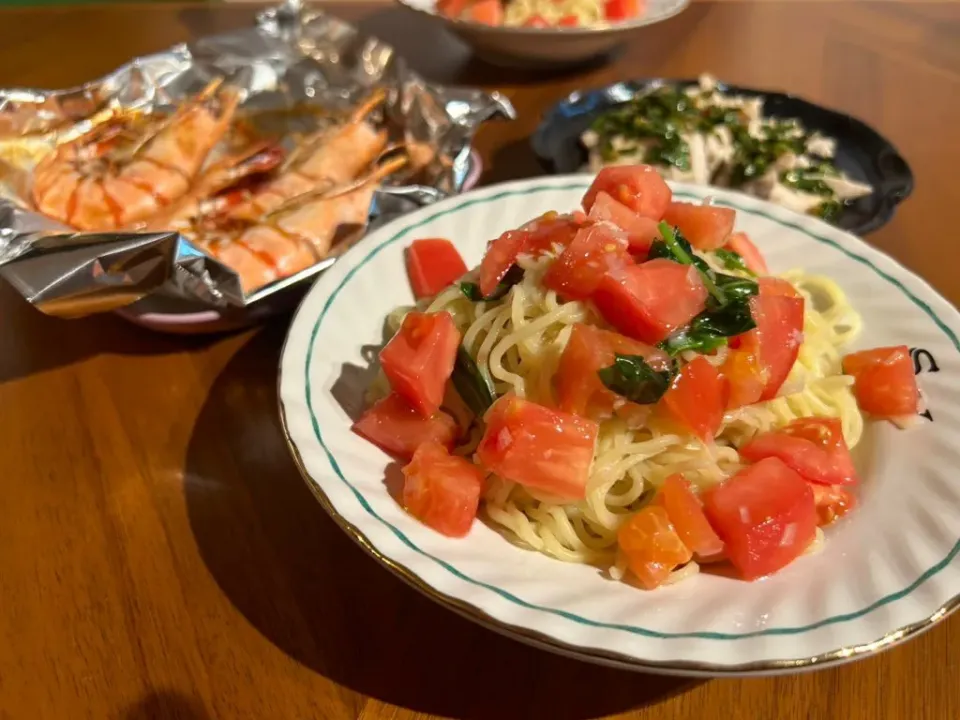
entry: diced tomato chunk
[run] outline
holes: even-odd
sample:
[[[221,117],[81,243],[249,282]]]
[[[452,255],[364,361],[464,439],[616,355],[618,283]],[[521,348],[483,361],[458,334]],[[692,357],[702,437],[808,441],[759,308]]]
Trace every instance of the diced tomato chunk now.
[[[405,459],[411,458],[417,447],[427,442],[434,442],[448,448],[453,447],[458,431],[457,423],[451,416],[443,412],[438,412],[430,417],[423,417],[395,392],[368,408],[352,427],[353,431],[395,456]]]
[[[556,24],[560,27],[575,27],[579,26],[579,21],[576,15],[567,15],[560,17]]]
[[[561,410],[595,420],[602,420],[612,416],[616,407],[628,402],[608,389],[598,377],[598,371],[612,365],[615,359],[615,354],[641,356],[656,370],[665,370],[671,365],[667,354],[655,348],[619,334],[583,324],[576,324],[564,349],[555,378],[558,406]]]
[[[606,0],[604,4],[604,15],[607,20],[612,21],[618,21],[633,18],[637,16],[639,11],[639,4],[638,0]]]
[[[484,467],[505,479],[567,499],[583,499],[593,457],[595,444],[599,428],[596,423],[572,414],[550,409],[517,397],[511,393],[498,399],[485,416],[486,429],[477,450],[477,456]]]
[[[726,242],[726,248],[740,255],[748,269],[758,275],[765,275],[769,272],[765,261],[761,252],[749,238],[746,233],[740,232],[735,232],[730,235]]]
[[[497,286],[516,261],[519,254],[524,250],[525,238],[522,232],[515,229],[504,233],[491,242],[481,262],[480,269],[480,292],[485,296],[491,295],[495,290]]]
[[[843,356],[843,370],[847,375],[851,375],[855,378],[865,370],[892,360],[901,361],[904,356],[910,357],[910,349],[905,345],[895,345],[891,347],[873,348],[869,350],[861,350]]]
[[[424,443],[417,448],[410,463],[401,470],[404,476],[403,494],[403,504],[407,511],[426,525],[447,536],[462,537],[467,534],[477,514],[484,476],[480,468],[461,457],[450,455],[445,447],[436,443]]]
[[[802,298],[801,294],[798,291],[789,281],[781,278],[769,276],[758,278],[759,294],[767,296],[778,296],[797,299]]]
[[[549,27],[549,23],[540,15],[533,15],[524,22],[523,25],[525,27],[541,27],[539,28]]]
[[[438,411],[443,399],[445,386],[452,373],[461,336],[448,312],[429,313],[410,312],[405,317],[400,329],[380,353],[381,366],[393,390],[402,397],[425,417],[430,417]]]
[[[566,247],[583,227],[589,224],[588,218],[580,210],[567,214],[560,214],[556,212],[549,212],[524,225],[520,230],[525,236],[523,253],[536,256],[544,252],[553,250],[557,247]]]
[[[417,239],[407,248],[406,257],[407,271],[415,297],[419,299],[436,295],[467,272],[467,267],[454,245],[448,240],[441,238]]]
[[[768,457],[777,457],[809,482],[825,485],[844,485],[856,483],[858,479],[850,451],[843,436],[840,421],[835,418],[799,418],[781,429],[760,434],[740,449],[740,455],[752,463]]]
[[[656,169],[647,165],[613,166],[604,168],[599,172],[584,196],[582,204],[585,211],[590,212],[598,194],[604,192],[640,215],[659,221],[670,201],[672,192]]]
[[[766,378],[766,383],[760,400],[769,400],[776,396],[796,361],[803,338],[804,301],[787,281],[771,278],[761,278],[759,285],[760,293],[750,299],[751,312],[757,327],[742,340],[741,347],[752,345],[755,349],[759,365]]]
[[[857,504],[857,497],[847,489],[840,486],[828,486],[817,484],[810,484],[813,492],[819,526],[826,526],[853,510]]]
[[[680,474],[674,474],[667,478],[654,501],[665,509],[670,520],[685,545],[700,559],[717,557],[724,551],[723,543],[710,525],[700,500],[691,488],[690,483]]]
[[[813,541],[816,532],[817,518],[813,492],[809,484],[777,458],[767,458],[742,470],[722,484],[706,493],[704,500],[707,517],[725,545],[727,556],[744,579],[751,580],[774,573],[801,555]]]
[[[854,377],[854,392],[859,407],[864,411],[878,417],[893,419],[907,418],[916,414],[919,408],[919,392],[912,358],[906,346],[896,346],[863,351],[847,355],[842,359],[844,372]]]
[[[909,354],[909,347],[902,345],[869,349],[847,354],[842,360],[842,365],[844,373],[851,375],[855,378],[865,370],[877,365],[881,364],[891,358],[895,359]]]
[[[660,237],[657,220],[640,215],[615,199],[605,192],[599,192],[596,197],[590,209],[589,218],[595,221],[604,221],[612,223],[626,233],[630,252],[641,259],[645,259],[653,242]]]
[[[761,365],[754,347],[743,347],[743,338],[739,338],[736,348],[732,343],[721,369],[721,373],[728,383],[727,409],[734,409],[753,404],[759,401],[767,383],[767,378]],[[751,331],[750,340],[756,337],[755,331]]]
[[[758,328],[730,339],[728,355],[720,371],[729,383],[727,409],[733,409],[775,397],[796,361],[802,339],[803,317],[803,298],[790,283],[779,278],[761,277],[758,281],[760,292],[758,296],[751,299],[751,311]]]
[[[461,17],[479,23],[492,26],[498,26],[503,24],[504,12],[500,0],[470,0],[466,10],[462,13]]]
[[[628,244],[625,234],[609,224],[597,224],[582,229],[549,268],[543,278],[543,283],[546,287],[555,291],[563,298],[569,300],[585,300],[591,296],[606,273],[634,264],[627,250]]]
[[[663,507],[651,505],[634,514],[620,526],[617,535],[619,549],[624,557],[631,572],[646,589],[654,589],[664,582],[675,568],[690,561],[692,557],[691,551],[683,542],[671,522],[667,512]]]
[[[693,247],[702,250],[714,250],[723,246],[732,232],[735,220],[735,211],[730,208],[675,201],[669,204],[664,213],[663,220],[672,226],[677,227]]]
[[[724,381],[715,367],[703,355],[699,355],[690,362],[683,366],[667,391],[659,402],[665,417],[687,431],[691,432],[705,442],[713,440],[722,422],[726,399],[726,389]]]
[[[520,254],[537,255],[558,246],[564,247],[569,244],[587,220],[582,214],[561,215],[555,212],[548,212],[517,229],[508,231],[490,243],[480,267],[480,289],[484,296],[490,295],[515,262]]]
[[[468,4],[468,0],[437,0],[437,8],[440,14],[450,18],[458,18]]]
[[[609,273],[602,279],[593,296],[593,301],[605,319],[623,334],[654,345],[663,340],[673,331],[683,326],[704,309],[708,292],[694,266],[680,264],[663,258],[660,258]]]

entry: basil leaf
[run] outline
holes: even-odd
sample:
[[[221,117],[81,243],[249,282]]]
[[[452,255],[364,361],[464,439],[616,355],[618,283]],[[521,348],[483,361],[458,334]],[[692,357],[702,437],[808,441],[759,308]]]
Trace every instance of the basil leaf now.
[[[800,132],[796,121],[784,120],[766,125],[761,129],[761,137],[754,137],[746,123],[731,128],[735,150],[730,183],[732,187],[737,187],[765,174],[776,161],[785,154],[801,155],[805,153],[808,137],[805,133]]]
[[[696,255],[689,243],[678,230],[669,228],[665,223],[661,223],[660,231],[664,236],[664,240],[655,240],[647,258],[664,258],[673,260],[682,264],[693,264],[699,271],[711,294],[707,303],[719,307],[739,298],[757,294],[757,285],[753,280],[714,272],[703,259]],[[718,255],[725,252],[736,257],[742,262],[742,258],[732,251],[716,251]]]
[[[703,282],[710,294],[721,305],[725,303],[724,297],[716,285],[713,278],[714,274],[704,260],[696,255],[688,241],[683,238],[678,229],[671,228],[666,222],[661,222],[658,227],[661,234],[663,247],[655,247],[660,241],[655,241],[652,245],[648,259],[654,257],[665,257],[681,264],[695,266],[699,272]],[[653,255],[655,249],[658,255]]]
[[[524,278],[524,271],[519,265],[513,264],[492,293],[488,296],[484,297],[477,283],[469,282],[462,282],[460,285],[461,292],[470,300],[474,302],[487,301],[495,301],[504,297],[514,285],[518,284]]]
[[[458,349],[454,367],[451,377],[454,387],[467,406],[471,409],[478,418],[482,417],[495,400],[496,395],[493,388],[465,347],[461,345]]]
[[[624,104],[600,115],[591,126],[600,138],[601,152],[612,160],[631,151],[627,148],[620,147],[613,149],[613,138],[641,141],[645,149],[643,162],[675,166],[684,170],[690,170],[689,145],[683,138],[685,129],[697,120],[699,113],[693,102],[681,88],[664,86],[653,91],[636,97]]]
[[[825,201],[816,206],[810,213],[827,221],[835,220],[840,214],[844,208],[844,204],[838,201]]]
[[[819,195],[825,198],[835,200],[836,195],[829,185],[824,182],[823,178],[826,173],[820,168],[797,169],[782,172],[779,177],[781,183],[785,186],[807,194]]]
[[[678,228],[672,228],[663,221],[658,227],[662,238],[655,240],[652,244],[648,254],[648,259],[662,258],[671,260],[683,264],[693,264],[704,270],[708,270],[709,266],[700,257],[696,255],[691,245],[683,236]]]
[[[674,373],[670,370],[659,371],[652,368],[642,356],[616,354],[613,366],[598,370],[598,375],[602,383],[610,390],[633,402],[640,404],[652,404],[657,402],[668,389]]]
[[[747,302],[733,302],[718,309],[705,311],[693,319],[689,327],[691,333],[704,336],[711,335],[718,337],[732,337],[754,329],[756,325]]]
[[[727,338],[710,335],[696,335],[685,328],[676,332],[657,345],[670,355],[675,356],[687,351],[693,351],[703,354],[710,353],[727,344]]]
[[[673,356],[685,351],[692,350],[702,353],[710,352],[726,344],[727,338],[742,334],[756,327],[749,305],[749,297],[757,291],[754,282],[752,292],[734,300],[725,305],[706,310],[694,318],[690,325],[673,334],[660,344],[660,347]]]
[[[757,294],[759,290],[758,284],[752,279],[722,274],[714,274],[713,279],[723,298],[722,303],[712,296],[707,298],[706,306],[708,310],[716,310],[731,304],[745,304],[749,302],[749,298]]]
[[[745,272],[752,276],[756,274],[748,268],[742,256],[737,252],[724,248],[719,248],[713,252],[723,264],[726,269],[731,270],[736,270]]]
[[[673,229],[673,238],[678,246],[684,251],[684,260],[681,260],[679,256],[672,251],[662,239],[655,240],[652,244],[648,254],[648,260],[659,258],[669,259],[682,264],[693,264],[702,274],[711,272],[709,266],[702,258],[695,254],[691,246],[678,230]]]
[[[478,284],[471,282],[461,282],[460,287],[461,291],[467,298],[473,302],[479,302],[484,300]]]
[[[690,245],[677,230],[672,229],[665,223],[660,223],[661,239],[652,243],[649,258],[666,258],[682,264],[693,264],[698,270],[709,293],[706,303],[706,309],[693,319],[687,327],[676,332],[661,343],[660,347],[672,355],[691,350],[702,353],[711,352],[726,344],[727,338],[749,331],[755,327],[748,300],[759,292],[758,284],[752,279],[715,272],[701,259],[697,256]],[[725,251],[728,255],[724,262],[734,259],[743,262],[739,255],[730,251]],[[718,250],[718,256],[724,260],[724,255]]]

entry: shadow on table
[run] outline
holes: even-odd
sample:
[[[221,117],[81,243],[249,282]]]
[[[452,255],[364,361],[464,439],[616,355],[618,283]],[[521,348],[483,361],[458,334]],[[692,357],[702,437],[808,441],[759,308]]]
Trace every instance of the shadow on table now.
[[[545,170],[532,148],[529,138],[522,138],[506,144],[497,150],[491,159],[490,167],[485,170],[483,181],[485,185],[541,176],[545,174]]]
[[[365,695],[422,712],[462,718],[583,718],[600,716],[659,701],[692,685],[691,681],[612,670],[556,656],[499,636],[437,606],[376,563],[343,533],[318,504],[291,461],[277,418],[276,372],[283,327],[264,328],[239,351],[216,380],[195,425],[186,460],[186,497],[191,525],[203,559],[224,592],[251,623],[281,650],[333,681]],[[235,438],[230,445],[223,444],[223,437]]]
[[[209,720],[210,716],[204,708],[201,702],[180,693],[172,691],[158,691],[150,693],[120,713],[117,720]]]
[[[46,371],[68,366],[94,356],[105,354],[130,355],[158,355],[202,348],[222,338],[222,335],[191,336],[178,336],[159,333],[138,327],[112,314],[101,314],[83,318],[67,320],[48,316],[32,307],[6,282],[0,280],[0,384]]]

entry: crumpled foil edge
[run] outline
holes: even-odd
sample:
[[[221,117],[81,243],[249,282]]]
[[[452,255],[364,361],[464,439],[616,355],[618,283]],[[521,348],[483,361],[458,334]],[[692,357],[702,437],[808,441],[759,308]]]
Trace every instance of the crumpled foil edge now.
[[[322,12],[284,5],[261,12],[253,28],[207,37],[133,60],[102,78],[76,88],[48,91],[20,89],[0,90],[0,136],[36,137],[55,143],[59,127],[82,128],[82,120],[108,105],[139,109],[173,103],[194,92],[218,72],[247,93],[243,104],[307,102],[347,106],[375,86],[386,86],[394,98],[384,115],[417,140],[435,144],[441,168],[430,184],[382,186],[374,193],[366,232],[402,215],[462,190],[471,168],[472,137],[481,123],[495,117],[515,118],[513,105],[499,93],[437,86],[423,81],[385,42],[360,35],[353,26]],[[234,316],[261,318],[289,307],[291,295],[297,296],[350,245],[361,238],[360,232],[324,261],[245,296],[237,272],[195,247],[187,238],[175,232],[137,233],[89,233],[72,231],[33,210],[7,186],[0,189],[0,273],[37,309],[59,317],[76,317],[123,308],[125,313],[193,313],[212,310]]]

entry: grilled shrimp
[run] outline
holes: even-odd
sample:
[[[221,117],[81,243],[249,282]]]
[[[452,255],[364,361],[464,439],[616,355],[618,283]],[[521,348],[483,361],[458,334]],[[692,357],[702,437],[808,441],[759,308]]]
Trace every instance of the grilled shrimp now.
[[[178,200],[147,220],[129,225],[126,229],[153,232],[167,230],[189,232],[203,224],[208,217],[214,217],[225,212],[237,199],[237,192],[228,189],[274,170],[283,162],[283,150],[277,146],[267,143],[259,143],[219,160],[199,175],[188,192]]]
[[[365,117],[385,100],[386,92],[380,88],[360,105],[345,123],[318,131],[309,137],[295,150],[276,176],[251,192],[228,213],[233,217],[254,220],[279,207],[288,201],[305,193],[325,188],[332,189],[354,181],[381,153],[387,144],[387,132],[376,129],[366,121]]]
[[[406,157],[397,157],[385,162],[366,177],[347,187],[336,190],[313,190],[289,200],[257,221],[245,221],[234,218],[222,219],[211,227],[187,235],[210,254],[235,270],[240,277],[244,292],[248,293],[278,279],[292,275],[315,264],[329,255],[333,243],[341,229],[348,226],[361,227],[366,224],[373,194],[382,178],[406,164]]]
[[[237,93],[232,88],[221,88],[222,80],[215,80],[169,117],[148,123],[148,134],[137,133],[136,142],[131,143],[129,136],[133,131],[129,117],[117,116],[76,139],[62,145],[39,163],[34,173],[32,194],[37,210],[79,230],[112,230],[148,218],[186,194],[210,152],[227,131],[239,101]]]

